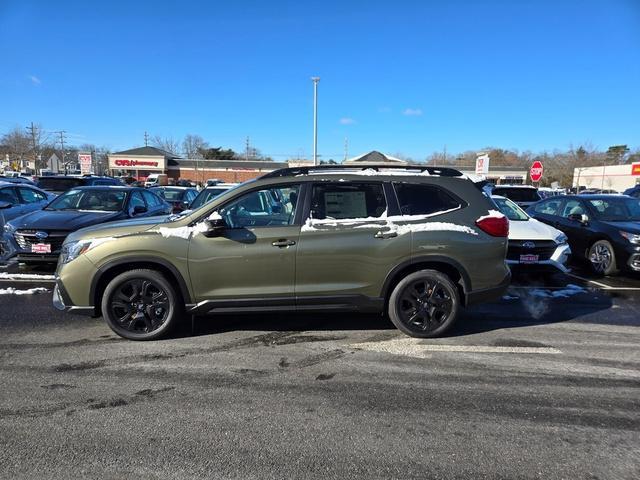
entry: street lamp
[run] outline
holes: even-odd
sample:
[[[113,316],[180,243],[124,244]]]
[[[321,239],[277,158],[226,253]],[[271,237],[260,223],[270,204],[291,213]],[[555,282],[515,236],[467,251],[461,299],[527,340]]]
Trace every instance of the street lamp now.
[[[314,113],[313,130],[314,128],[313,137],[314,137],[313,142],[313,162],[314,166],[317,165],[317,87],[320,77],[310,77],[314,84]]]

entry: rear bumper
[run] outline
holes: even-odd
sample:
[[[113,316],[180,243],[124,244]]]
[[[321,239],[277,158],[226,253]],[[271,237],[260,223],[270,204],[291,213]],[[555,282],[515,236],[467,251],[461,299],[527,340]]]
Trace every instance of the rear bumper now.
[[[511,281],[511,273],[509,270],[505,278],[496,286],[488,289],[476,290],[465,294],[465,306],[467,306],[479,303],[488,302],[501,298],[508,288]]]
[[[510,268],[517,268],[523,271],[528,269],[535,270],[544,270],[546,269],[551,270],[556,269],[564,273],[568,273],[569,270],[566,266],[571,254],[570,248],[568,244],[564,244],[558,246],[551,257],[547,260],[544,260],[529,264],[527,263],[520,263],[519,261],[507,259],[506,261]]]
[[[58,279],[54,288],[52,301],[55,308],[61,311],[69,312],[70,313],[91,316],[96,316],[95,308],[91,306],[79,306],[73,305],[61,282]]]

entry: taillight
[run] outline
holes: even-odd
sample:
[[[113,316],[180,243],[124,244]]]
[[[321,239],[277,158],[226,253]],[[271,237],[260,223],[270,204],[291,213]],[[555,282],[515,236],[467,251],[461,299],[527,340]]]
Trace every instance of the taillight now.
[[[476,221],[476,225],[482,230],[488,234],[492,236],[499,237],[508,237],[509,229],[509,224],[508,220],[506,216],[488,216],[480,218]]]

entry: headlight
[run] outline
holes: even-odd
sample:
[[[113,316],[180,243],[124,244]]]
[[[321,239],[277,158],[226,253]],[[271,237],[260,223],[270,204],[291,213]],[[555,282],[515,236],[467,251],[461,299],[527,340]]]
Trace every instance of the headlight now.
[[[107,238],[91,239],[68,242],[63,245],[60,256],[60,263],[65,264],[75,259],[82,254],[83,254],[99,245],[108,241],[113,240],[113,238],[109,237]]]
[[[558,235],[554,240],[558,245],[566,244],[568,240],[568,237],[563,233],[562,233]]]
[[[15,232],[16,230],[14,226],[9,223],[5,223],[4,228],[4,230],[5,232],[10,234]]]
[[[640,234],[636,234],[624,231],[620,231],[619,233],[626,239],[631,243],[640,244]]]

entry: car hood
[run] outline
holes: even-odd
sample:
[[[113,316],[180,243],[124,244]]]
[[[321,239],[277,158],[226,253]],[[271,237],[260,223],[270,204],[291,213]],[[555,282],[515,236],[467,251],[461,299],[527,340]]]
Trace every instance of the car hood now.
[[[72,231],[85,227],[117,219],[123,212],[114,212],[73,211],[38,210],[18,217],[8,223],[17,229],[67,230]]]
[[[526,221],[509,221],[509,240],[553,240],[562,233],[561,231],[532,218]]]
[[[156,216],[154,217],[148,217],[137,219],[129,219],[104,223],[79,230],[73,233],[67,237],[67,241],[73,241],[90,238],[119,237],[140,233],[148,230],[157,225],[165,222],[168,216]]]
[[[620,230],[621,230],[636,234],[640,234],[640,222],[632,222],[634,221],[625,222],[619,221],[621,222],[601,222]]]

